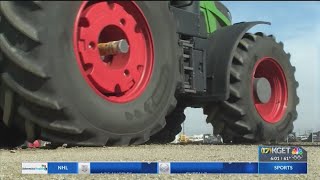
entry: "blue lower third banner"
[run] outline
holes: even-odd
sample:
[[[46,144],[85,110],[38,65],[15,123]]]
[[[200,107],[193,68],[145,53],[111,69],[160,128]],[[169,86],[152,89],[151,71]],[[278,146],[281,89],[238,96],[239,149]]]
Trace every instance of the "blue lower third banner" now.
[[[91,162],[90,165],[90,172],[91,174],[110,173],[117,173],[117,174],[121,173],[125,173],[144,174],[157,174],[158,172],[158,163],[156,162]]]
[[[145,162],[146,163],[136,162],[91,162],[90,165],[90,169],[91,174],[110,173],[132,173],[155,174],[169,174],[202,173],[258,173],[258,163],[242,162],[227,163],[215,162],[179,162],[161,163],[153,162],[149,163]]]
[[[25,174],[114,174],[118,173],[123,174],[181,174],[191,173],[212,174],[231,174],[229,173],[238,174],[307,174],[307,162],[233,162],[59,162],[37,163],[30,162],[28,163],[22,163],[22,173]]]
[[[230,163],[226,162],[171,162],[170,165],[170,173],[173,174],[197,173],[257,173],[258,171],[258,163],[256,162],[234,162]]]
[[[259,165],[259,174],[307,174],[307,163],[305,162],[260,162]]]
[[[48,174],[78,174],[78,163],[76,162],[48,162]]]

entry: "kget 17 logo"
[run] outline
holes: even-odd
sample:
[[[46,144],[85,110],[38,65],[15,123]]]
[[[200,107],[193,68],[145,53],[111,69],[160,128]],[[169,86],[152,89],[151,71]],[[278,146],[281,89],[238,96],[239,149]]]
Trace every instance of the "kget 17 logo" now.
[[[267,147],[269,148],[261,148],[261,151],[259,151],[263,154],[271,154],[271,147]]]
[[[290,154],[291,151],[289,150],[292,148],[288,147],[261,147],[260,152],[262,154]]]

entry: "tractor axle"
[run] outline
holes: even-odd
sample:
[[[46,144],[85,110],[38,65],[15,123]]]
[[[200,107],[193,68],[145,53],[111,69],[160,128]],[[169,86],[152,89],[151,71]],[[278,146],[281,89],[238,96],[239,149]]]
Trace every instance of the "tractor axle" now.
[[[129,51],[129,47],[128,42],[124,39],[120,39],[122,40],[108,42],[106,43],[99,43],[98,46],[99,52],[101,56],[116,55],[114,54],[123,53],[127,53]]]

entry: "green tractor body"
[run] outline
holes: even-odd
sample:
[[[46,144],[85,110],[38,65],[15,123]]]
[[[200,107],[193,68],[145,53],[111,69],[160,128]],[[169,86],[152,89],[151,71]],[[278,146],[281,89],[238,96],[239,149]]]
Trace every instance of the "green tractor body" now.
[[[231,15],[227,8],[219,10],[217,7],[216,3],[220,3],[219,4],[220,7],[224,6],[219,2],[205,1],[200,1],[200,9],[204,14],[205,19],[207,28],[207,32],[210,33],[214,32],[218,27],[219,26],[227,26],[231,25]],[[224,13],[221,11],[225,10],[225,12]],[[229,15],[229,19],[228,17]]]
[[[32,1],[24,2],[0,1],[0,56],[1,68],[0,105],[2,112],[0,143],[12,145],[26,139],[31,142],[37,139],[42,139],[57,144],[64,144],[89,146],[122,145],[149,143],[170,143],[182,129],[181,125],[185,119],[184,111],[186,107],[203,108],[207,121],[213,125],[215,134],[221,135],[224,142],[242,143],[249,142],[275,141],[285,138],[293,129],[293,122],[297,117],[296,107],[299,101],[296,91],[298,84],[294,77],[294,69],[289,60],[291,55],[283,51],[283,42],[277,42],[273,36],[260,32],[252,34],[247,31],[255,25],[266,25],[271,23],[258,21],[232,24],[230,11],[221,2],[203,1],[72,1]]]

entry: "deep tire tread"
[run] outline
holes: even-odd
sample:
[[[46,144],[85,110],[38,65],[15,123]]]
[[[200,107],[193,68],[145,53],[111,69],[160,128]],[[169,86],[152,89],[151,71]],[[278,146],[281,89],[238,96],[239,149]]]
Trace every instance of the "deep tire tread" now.
[[[44,96],[39,95],[31,92],[21,86],[7,73],[3,73],[2,76],[2,81],[15,92],[21,96],[22,97],[33,103],[43,107],[52,109],[57,110],[61,110],[62,108],[59,103],[55,100],[53,100]]]
[[[2,116],[3,121],[6,126],[10,126],[11,125],[10,120],[11,116],[12,118],[13,104],[13,98],[14,96],[12,91],[8,89],[4,89],[3,92],[4,90],[4,101],[3,114],[3,118]]]
[[[258,32],[254,34],[246,33],[242,39],[239,43],[234,55],[232,63],[230,70],[230,96],[228,100],[223,102],[215,103],[208,105],[204,107],[204,114],[208,115],[207,122],[212,124],[214,127],[214,133],[222,135],[224,142],[243,143],[243,142],[248,143],[256,142],[271,139],[266,139],[260,133],[261,130],[259,126],[257,128],[255,132],[254,129],[250,124],[243,120],[246,114],[245,106],[241,94],[241,84],[243,80],[242,74],[247,72],[242,72],[242,66],[244,66],[244,60],[250,50],[254,45],[258,38],[268,38],[280,46],[279,47],[283,48],[283,43],[281,42],[277,43],[275,37],[271,35],[267,36],[263,32]],[[297,112],[295,108],[289,113],[292,117],[286,123],[282,124],[281,131],[285,134],[292,132],[293,128],[293,122],[297,117]],[[294,108],[299,103],[299,99],[296,92],[295,94],[294,100]],[[291,65],[289,67],[294,74],[295,71],[295,67]],[[295,87],[298,88],[298,82],[294,80]],[[287,53],[287,59],[289,60],[291,54]]]
[[[47,78],[48,76],[43,70],[42,68],[32,62],[31,59],[27,53],[14,47],[15,46],[11,46],[9,42],[4,35],[5,34],[0,34],[0,48],[10,60],[21,68],[32,73],[37,76],[38,76],[42,78]]]
[[[32,122],[46,129],[48,129],[65,133],[72,134],[81,134],[83,131],[83,129],[76,128],[70,124],[69,124],[64,121],[60,121],[48,122],[44,119],[40,119],[40,118],[35,116],[24,106],[20,106],[18,109],[18,113],[27,120]]]
[[[245,114],[245,112],[241,107],[234,103],[231,103],[227,101],[226,101],[222,103],[222,107],[226,109],[228,111],[233,114],[236,114],[238,116],[244,116]]]
[[[25,35],[29,38],[37,42],[39,42],[40,41],[38,33],[38,31],[33,25],[28,22],[28,19],[23,18],[24,16],[20,14],[20,12],[16,9],[17,5],[16,2],[12,1],[1,1],[0,4],[0,9],[3,14],[7,19],[17,30]],[[31,2],[25,2],[19,4],[26,6],[31,5],[28,3],[33,3]]]
[[[176,135],[180,133],[182,129],[181,125],[184,121],[186,117],[184,114],[184,111],[185,107],[178,105],[170,114],[166,116],[166,125],[163,127],[161,131],[154,135],[150,137],[150,140],[146,143],[151,144],[164,144],[172,142],[175,139]]]

